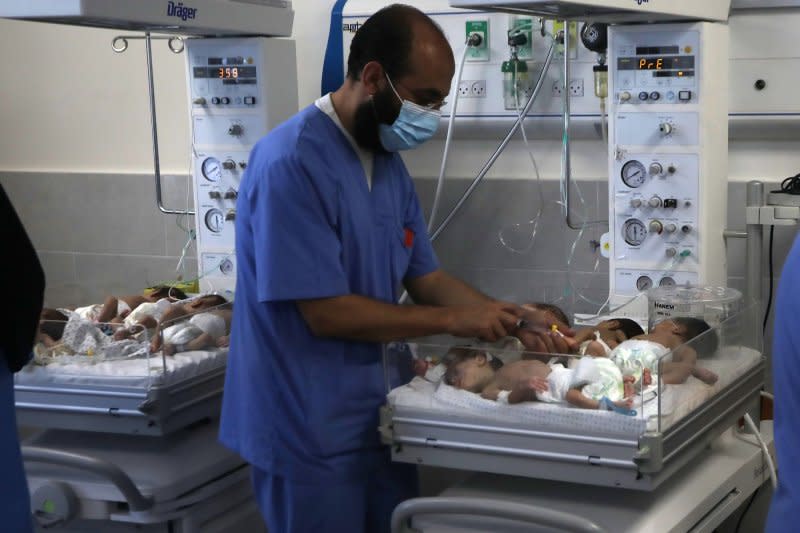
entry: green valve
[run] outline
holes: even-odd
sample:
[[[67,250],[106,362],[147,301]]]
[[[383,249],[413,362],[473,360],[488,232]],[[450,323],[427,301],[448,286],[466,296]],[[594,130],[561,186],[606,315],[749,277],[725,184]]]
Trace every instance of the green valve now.
[[[56,503],[51,500],[48,499],[43,501],[42,507],[42,511],[43,511],[48,514],[54,514],[56,510],[56,505],[54,504]]]
[[[489,35],[488,20],[474,20],[472,21],[466,21],[465,30],[465,42],[474,35],[478,35],[480,42],[475,46],[470,46],[467,56],[467,61],[489,61],[490,57]]]

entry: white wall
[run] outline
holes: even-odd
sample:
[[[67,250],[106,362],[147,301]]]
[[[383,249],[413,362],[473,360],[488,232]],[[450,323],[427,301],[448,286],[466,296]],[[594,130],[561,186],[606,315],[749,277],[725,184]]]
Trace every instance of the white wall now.
[[[151,173],[152,163],[144,49],[142,41],[132,41],[128,53],[116,54],[110,48],[111,38],[120,32],[0,20],[0,49],[12,52],[0,55],[2,78],[0,105],[0,171],[102,172],[107,173]],[[188,120],[183,56],[170,53],[164,42],[156,42],[154,54],[162,170],[168,174],[188,174]],[[319,96],[321,73],[333,0],[294,0],[295,15],[294,36],[297,46],[300,107],[307,105]],[[731,181],[746,181],[755,177],[776,180],[800,170],[800,147],[796,141],[766,142],[732,142],[730,173]],[[472,140],[456,142],[449,174],[469,178],[492,151],[496,143]],[[588,180],[605,175],[604,149],[599,142],[577,142],[573,151],[575,175]],[[523,179],[531,176],[531,168],[521,143],[515,143],[489,175]],[[405,158],[416,176],[436,176],[443,143],[435,141]],[[535,151],[545,178],[557,177],[560,165],[558,139],[535,142]]]

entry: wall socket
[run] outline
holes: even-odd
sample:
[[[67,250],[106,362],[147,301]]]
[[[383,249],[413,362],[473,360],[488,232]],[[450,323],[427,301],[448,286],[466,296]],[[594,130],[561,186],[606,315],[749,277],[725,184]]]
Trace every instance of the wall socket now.
[[[552,96],[555,97],[561,97],[563,93],[564,88],[563,84],[560,80],[556,80],[553,84],[552,89]]]
[[[462,80],[459,85],[458,90],[459,98],[486,98],[486,80]]]
[[[569,93],[571,97],[584,97],[584,83],[583,79],[574,79],[570,81],[568,89],[569,89]]]

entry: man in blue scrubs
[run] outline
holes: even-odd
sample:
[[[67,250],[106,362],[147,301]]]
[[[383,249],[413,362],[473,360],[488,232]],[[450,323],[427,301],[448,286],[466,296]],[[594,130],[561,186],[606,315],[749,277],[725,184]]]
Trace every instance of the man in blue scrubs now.
[[[13,373],[21,369],[29,359],[38,325],[43,301],[44,275],[36,253],[15,211],[2,186],[0,186],[0,226],[4,228],[4,242],[15,255],[14,261],[4,261],[2,281],[2,294],[15,304],[14,312],[0,320],[0,516],[2,520],[0,530],[17,533],[32,531],[32,525],[28,489],[20,451],[15,415]]]
[[[772,367],[775,401],[775,443],[779,473],[777,493],[773,496],[766,529],[768,533],[794,533],[800,528],[800,392],[797,387],[800,382],[800,330],[797,325],[800,314],[800,236],[795,241],[784,267],[777,296],[772,355]]]
[[[351,45],[346,83],[271,132],[255,146],[238,196],[236,227],[238,279],[220,434],[221,441],[252,464],[255,493],[270,532],[388,532],[392,508],[418,491],[415,466],[390,463],[388,449],[378,441],[378,408],[386,401],[381,342],[442,333],[493,340],[513,332],[523,310],[516,305],[495,301],[440,270],[429,239],[414,186],[397,151],[415,147],[433,135],[455,70],[452,50],[440,29],[426,16],[412,7],[395,5],[376,13],[360,27]],[[560,336],[541,335],[537,349],[566,352],[570,347]],[[400,287],[404,285],[417,305],[397,306]]]

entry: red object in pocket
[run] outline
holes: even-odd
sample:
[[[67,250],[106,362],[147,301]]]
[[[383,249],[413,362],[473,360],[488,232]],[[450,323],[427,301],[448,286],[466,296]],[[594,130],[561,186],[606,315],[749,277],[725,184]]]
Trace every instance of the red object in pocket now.
[[[404,243],[407,248],[411,248],[412,247],[414,242],[415,234],[411,229],[407,228],[404,229],[405,235]]]

